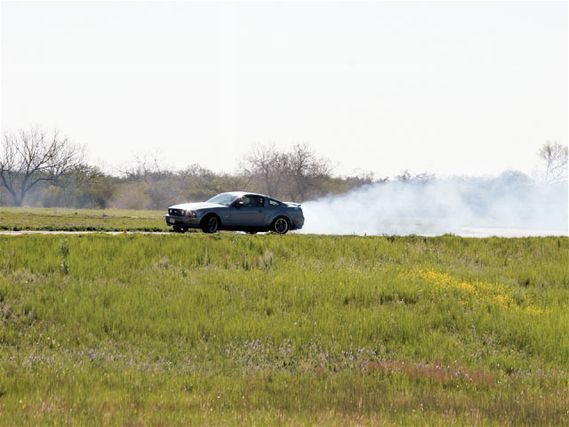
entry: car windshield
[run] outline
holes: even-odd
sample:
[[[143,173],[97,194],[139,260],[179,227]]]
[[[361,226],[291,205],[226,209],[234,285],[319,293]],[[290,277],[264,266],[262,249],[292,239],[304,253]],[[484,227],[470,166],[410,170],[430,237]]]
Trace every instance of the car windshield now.
[[[212,203],[228,206],[238,197],[235,195],[230,194],[226,193],[221,193],[207,200],[207,202]]]

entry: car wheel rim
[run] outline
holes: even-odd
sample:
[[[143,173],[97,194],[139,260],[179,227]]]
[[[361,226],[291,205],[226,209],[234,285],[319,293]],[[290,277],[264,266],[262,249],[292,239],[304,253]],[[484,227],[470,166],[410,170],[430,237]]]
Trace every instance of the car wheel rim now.
[[[217,231],[217,222],[216,218],[211,218],[208,222],[208,228],[210,232],[214,232]]]
[[[278,233],[282,233],[286,232],[288,228],[288,224],[286,220],[282,218],[280,218],[276,220],[275,225],[275,231]]]

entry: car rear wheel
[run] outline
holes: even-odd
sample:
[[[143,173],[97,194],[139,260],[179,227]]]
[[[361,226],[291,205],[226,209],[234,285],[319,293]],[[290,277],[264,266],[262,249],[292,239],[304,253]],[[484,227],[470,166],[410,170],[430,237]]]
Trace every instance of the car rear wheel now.
[[[215,233],[218,231],[220,222],[218,217],[214,215],[210,215],[205,218],[202,222],[202,228],[203,232],[208,233]]]
[[[279,217],[273,222],[272,231],[279,234],[286,234],[289,230],[290,229],[290,225],[288,219],[284,217]]]

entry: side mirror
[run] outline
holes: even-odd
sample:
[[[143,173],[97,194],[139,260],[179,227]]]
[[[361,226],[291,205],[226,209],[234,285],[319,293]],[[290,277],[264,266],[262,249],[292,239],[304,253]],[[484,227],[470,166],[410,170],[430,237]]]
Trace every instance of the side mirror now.
[[[235,202],[234,205],[237,208],[239,208],[244,206],[244,202],[241,200],[239,200]]]

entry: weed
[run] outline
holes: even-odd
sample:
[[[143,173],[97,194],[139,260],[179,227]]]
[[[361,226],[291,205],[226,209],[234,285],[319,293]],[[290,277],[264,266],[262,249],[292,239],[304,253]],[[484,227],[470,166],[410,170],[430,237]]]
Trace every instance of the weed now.
[[[188,235],[72,235],[65,238],[51,235],[0,236],[0,409],[3,425],[74,424],[345,424],[428,425],[465,424],[549,425],[566,423],[569,401],[567,361],[569,357],[569,290],[566,267],[569,263],[568,238],[481,239],[404,237],[247,236],[223,232],[213,237],[196,233]]]

